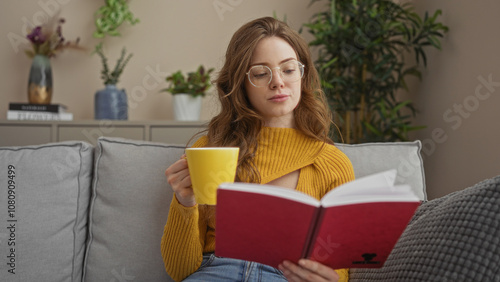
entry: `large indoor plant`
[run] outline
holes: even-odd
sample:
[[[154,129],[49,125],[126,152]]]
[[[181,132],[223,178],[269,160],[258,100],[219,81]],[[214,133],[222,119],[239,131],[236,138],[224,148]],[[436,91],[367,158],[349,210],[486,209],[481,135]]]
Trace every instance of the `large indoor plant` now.
[[[412,125],[412,118],[416,111],[411,100],[400,100],[398,90],[402,89],[407,90],[407,76],[421,77],[420,68],[426,66],[426,47],[441,48],[440,39],[449,28],[436,21],[442,11],[438,10],[430,17],[427,12],[423,18],[413,11],[412,3],[399,3],[388,0],[327,0],[327,9],[314,15],[309,23],[303,26],[315,37],[309,45],[319,47],[316,65],[321,78],[322,85],[334,115],[334,120],[341,132],[341,136],[334,136],[334,140],[349,143],[356,143],[380,141],[397,141],[409,139],[408,132],[422,127]],[[319,0],[312,0],[311,4]]]
[[[107,58],[103,51],[103,40],[96,45],[94,53],[98,54],[101,59],[103,68],[101,72],[101,77],[104,82],[105,88],[96,92],[94,99],[94,115],[95,119],[109,119],[128,120],[128,104],[125,89],[118,89],[116,86],[119,78],[128,62],[132,56],[132,54],[127,55],[125,47],[122,48],[121,54],[113,70],[110,70],[107,63]],[[95,25],[96,31],[92,34],[96,38],[103,39],[107,36],[117,37],[121,35],[118,29],[126,20],[133,26],[140,21],[131,13],[127,0],[104,0],[104,4],[98,9],[94,15],[95,19]]]
[[[160,90],[162,91],[169,92],[173,95],[172,106],[173,104],[174,117],[176,120],[187,121],[199,120],[201,109],[202,99],[206,94],[207,90],[211,87],[211,80],[210,76],[214,69],[212,68],[206,70],[204,66],[200,65],[195,71],[187,73],[187,75],[183,74],[180,70],[166,77],[168,84],[167,88]]]

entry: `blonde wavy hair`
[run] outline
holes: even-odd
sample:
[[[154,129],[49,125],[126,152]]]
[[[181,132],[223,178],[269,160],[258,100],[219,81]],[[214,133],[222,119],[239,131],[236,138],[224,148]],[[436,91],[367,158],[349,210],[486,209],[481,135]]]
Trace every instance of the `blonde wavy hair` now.
[[[262,118],[249,102],[245,88],[246,73],[250,65],[253,53],[257,45],[262,39],[275,36],[285,40],[295,50],[298,60],[305,65],[305,70],[301,85],[301,99],[294,112],[296,129],[312,138],[329,143],[333,143],[329,138],[329,131],[332,120],[324,93],[321,89],[319,77],[312,61],[308,45],[302,37],[285,23],[271,17],[263,17],[247,23],[237,30],[230,41],[225,56],[225,62],[214,82],[216,86],[221,106],[221,112],[210,121],[208,128],[208,146],[228,147],[232,146],[240,148],[236,181],[260,182],[260,175],[253,162],[258,142],[258,137],[264,123]]]

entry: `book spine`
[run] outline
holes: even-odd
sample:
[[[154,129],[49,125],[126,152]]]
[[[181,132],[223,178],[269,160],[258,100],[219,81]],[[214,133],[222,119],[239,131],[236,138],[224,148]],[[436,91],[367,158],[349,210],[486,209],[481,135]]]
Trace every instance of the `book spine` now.
[[[49,113],[45,112],[27,111],[7,111],[7,119],[10,120],[41,120],[39,121],[48,120],[46,121],[54,120],[69,121],[73,120],[73,114],[71,113]]]
[[[41,104],[26,104],[14,103],[10,103],[9,106],[9,110],[18,111],[25,111],[44,112],[59,113],[64,111],[64,107],[60,105],[52,104],[45,105]]]
[[[304,245],[301,258],[309,258],[318,233],[318,231],[322,221],[324,212],[324,208],[325,207],[321,206],[316,209],[316,210],[310,224],[306,242]]]

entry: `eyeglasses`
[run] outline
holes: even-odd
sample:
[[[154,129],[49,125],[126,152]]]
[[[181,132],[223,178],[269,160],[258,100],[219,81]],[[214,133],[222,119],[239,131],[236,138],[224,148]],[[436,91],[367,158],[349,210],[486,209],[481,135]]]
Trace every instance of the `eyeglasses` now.
[[[304,65],[296,60],[291,60],[281,64],[281,65],[272,69],[264,65],[260,65],[252,66],[248,72],[246,73],[251,84],[256,87],[263,87],[267,86],[271,82],[273,75],[273,69],[278,69],[280,76],[284,82],[290,83],[295,82],[299,80],[303,77],[304,73]]]

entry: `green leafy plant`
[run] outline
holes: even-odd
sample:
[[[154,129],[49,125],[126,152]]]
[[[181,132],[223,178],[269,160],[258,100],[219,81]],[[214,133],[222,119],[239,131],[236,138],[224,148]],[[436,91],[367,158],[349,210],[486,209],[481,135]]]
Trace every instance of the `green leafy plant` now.
[[[210,74],[213,72],[213,68],[206,70],[201,64],[196,71],[189,72],[186,77],[180,70],[166,77],[166,80],[169,84],[167,88],[160,90],[164,92],[169,92],[174,95],[183,93],[188,94],[194,97],[200,96],[204,97],[207,91],[211,86]]]
[[[105,85],[112,84],[116,85],[125,67],[133,55],[132,53],[126,55],[126,50],[124,47],[122,50],[120,56],[115,65],[114,69],[111,71],[108,66],[108,61],[103,51],[103,46],[100,42],[96,47],[94,52],[99,55],[101,59],[103,67],[101,73],[101,77]]]
[[[349,143],[355,143],[383,141],[405,141],[409,139],[408,133],[425,127],[411,125],[416,110],[412,101],[399,101],[398,89],[408,90],[406,78],[412,76],[421,79],[421,67],[427,66],[426,47],[441,49],[440,39],[449,28],[436,20],[442,11],[438,10],[431,16],[426,12],[423,18],[414,12],[411,3],[399,4],[390,0],[327,0],[328,9],[314,15],[309,23],[303,24],[314,37],[309,45],[318,47],[318,57],[315,63],[321,78],[322,86],[334,115],[334,120],[341,132],[341,136],[333,136],[334,140]],[[311,0],[312,4],[322,0]]]
[[[103,38],[107,35],[112,36],[119,36],[121,35],[117,28],[124,22],[127,21],[132,25],[134,25],[139,22],[139,19],[134,17],[130,10],[128,5],[127,0],[105,0],[105,4],[98,9],[95,14],[95,22],[96,30],[93,35],[96,38]]]

